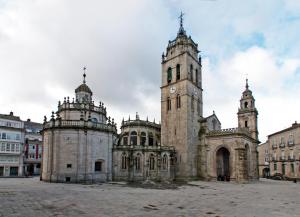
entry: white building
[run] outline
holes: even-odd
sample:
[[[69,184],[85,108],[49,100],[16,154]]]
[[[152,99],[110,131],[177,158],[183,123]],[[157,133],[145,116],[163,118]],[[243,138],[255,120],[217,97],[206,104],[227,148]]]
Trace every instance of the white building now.
[[[71,101],[68,97],[64,99],[63,103],[58,102],[58,110],[55,117],[53,111],[50,121],[45,118],[42,132],[43,136],[43,141],[42,180],[52,182],[103,182],[112,180],[112,147],[116,140],[117,133],[116,124],[107,115],[106,109],[101,101],[97,107],[92,99],[92,90],[86,85],[84,73],[84,79],[82,84],[75,90],[76,98]]]
[[[21,121],[19,117],[13,115],[13,112],[10,112],[10,115],[0,114],[0,176],[23,176],[23,152],[24,130],[24,125],[22,121]]]

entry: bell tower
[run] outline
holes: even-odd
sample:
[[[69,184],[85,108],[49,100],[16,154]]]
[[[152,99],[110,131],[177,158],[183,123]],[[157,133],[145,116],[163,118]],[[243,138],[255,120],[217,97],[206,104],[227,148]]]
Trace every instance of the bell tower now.
[[[258,136],[257,119],[258,112],[255,106],[255,100],[252,94],[252,92],[249,88],[248,81],[248,79],[246,79],[246,84],[245,88],[246,88],[243,93],[240,102],[240,107],[238,111],[238,127],[241,128],[247,128],[251,134],[254,139],[258,140]]]
[[[199,55],[198,45],[192,40],[190,36],[187,36],[183,26],[183,15],[181,12],[180,19],[180,27],[176,37],[173,41],[169,41],[165,54],[162,54],[162,68],[161,77],[162,81],[161,92],[161,144],[165,146],[174,146],[176,150],[176,179],[181,180],[186,180],[197,176],[197,151],[199,124],[198,119],[203,116],[202,93],[202,85],[201,58]]]

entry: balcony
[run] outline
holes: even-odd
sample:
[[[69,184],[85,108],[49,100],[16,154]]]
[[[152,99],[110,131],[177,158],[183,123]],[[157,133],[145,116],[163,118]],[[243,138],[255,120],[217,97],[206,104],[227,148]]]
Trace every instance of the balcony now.
[[[280,148],[284,148],[285,147],[285,143],[280,143],[279,146]]]
[[[282,161],[285,160],[285,156],[280,156],[280,160]]]
[[[288,160],[292,161],[296,159],[295,158],[294,156],[288,156]]]
[[[277,161],[276,157],[272,157],[272,161]]]
[[[277,149],[277,144],[273,144],[272,147],[272,149]]]

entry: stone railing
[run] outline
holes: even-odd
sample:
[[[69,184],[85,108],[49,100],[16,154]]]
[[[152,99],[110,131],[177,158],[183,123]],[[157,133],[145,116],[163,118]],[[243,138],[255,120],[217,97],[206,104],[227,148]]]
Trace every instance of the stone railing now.
[[[161,125],[154,122],[151,122],[147,120],[146,121],[138,119],[134,120],[132,120],[122,121],[121,128],[129,126],[142,126],[156,128],[160,130],[161,126]]]
[[[251,136],[251,135],[248,129],[244,128],[226,128],[228,129],[224,129],[211,131],[208,132],[208,135],[224,135],[237,133],[242,134],[246,134],[247,136]]]
[[[158,145],[150,146],[144,146],[138,145],[134,146],[130,145],[132,146],[126,145],[114,145],[115,150],[116,149],[133,150],[140,150],[157,151],[157,150],[164,151],[175,151],[175,148],[172,146],[162,146],[160,145],[156,146]]]
[[[58,105],[58,111],[65,110],[88,110],[93,111],[99,113],[106,114],[106,107],[102,106],[96,106],[92,103],[87,104],[83,103],[74,102],[70,102],[66,101],[68,102],[63,102],[63,103]]]
[[[53,119],[48,122],[45,122],[43,126],[44,126],[43,130],[51,128],[73,128],[92,129],[102,131],[106,131],[110,132],[117,133],[117,129],[115,124],[109,124],[111,123],[106,124],[102,123],[95,123],[91,121],[79,120],[61,120],[57,119],[55,120]]]

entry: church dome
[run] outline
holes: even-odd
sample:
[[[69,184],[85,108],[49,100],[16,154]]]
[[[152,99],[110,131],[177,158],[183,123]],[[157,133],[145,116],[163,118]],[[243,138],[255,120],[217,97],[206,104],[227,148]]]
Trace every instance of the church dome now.
[[[90,88],[84,83],[82,84],[78,87],[75,89],[75,93],[82,92],[86,92],[92,94],[92,92]]]

